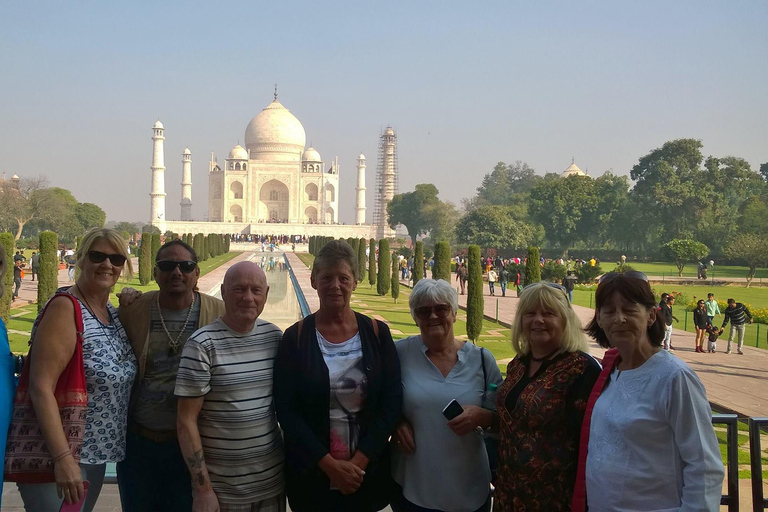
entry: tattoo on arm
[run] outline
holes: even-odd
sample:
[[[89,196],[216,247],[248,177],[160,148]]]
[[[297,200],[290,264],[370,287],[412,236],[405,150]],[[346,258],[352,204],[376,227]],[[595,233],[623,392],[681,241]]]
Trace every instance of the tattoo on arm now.
[[[202,449],[195,452],[192,457],[187,457],[186,459],[188,464],[191,469],[201,469],[204,463],[204,457]]]
[[[201,487],[205,485],[207,482],[205,474],[201,471],[195,473],[195,477],[197,481],[197,485]]]

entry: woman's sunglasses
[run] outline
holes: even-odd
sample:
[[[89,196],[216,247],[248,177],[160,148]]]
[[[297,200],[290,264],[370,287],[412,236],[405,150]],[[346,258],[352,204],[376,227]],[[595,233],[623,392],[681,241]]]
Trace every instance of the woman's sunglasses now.
[[[90,262],[95,264],[99,264],[103,262],[108,259],[113,266],[118,267],[122,267],[125,263],[127,258],[121,254],[109,254],[99,251],[88,251],[88,258]]]
[[[607,283],[619,276],[624,276],[639,279],[643,281],[648,282],[648,277],[643,272],[635,271],[629,271],[625,272],[610,272],[603,275],[599,280],[599,284]]]
[[[446,318],[449,314],[453,312],[452,306],[445,304],[442,304],[434,306],[425,306],[419,307],[414,309],[414,315],[418,318],[422,320],[426,320],[430,318],[433,311],[438,318]]]
[[[183,261],[167,260],[160,260],[156,262],[156,266],[160,271],[165,272],[173,272],[177,266],[183,273],[189,273],[193,271],[197,266],[197,262],[190,260]]]

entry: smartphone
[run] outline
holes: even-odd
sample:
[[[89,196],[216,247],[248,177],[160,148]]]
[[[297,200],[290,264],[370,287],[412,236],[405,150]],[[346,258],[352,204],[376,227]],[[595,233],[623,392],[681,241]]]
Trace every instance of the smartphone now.
[[[449,421],[453,419],[463,413],[463,409],[461,405],[454,399],[443,409],[442,413]]]
[[[80,501],[76,503],[71,504],[67,504],[65,500],[60,507],[60,512],[80,512],[85,501],[87,494],[89,485],[89,481],[85,480],[87,481],[83,481],[84,492],[82,497]]]

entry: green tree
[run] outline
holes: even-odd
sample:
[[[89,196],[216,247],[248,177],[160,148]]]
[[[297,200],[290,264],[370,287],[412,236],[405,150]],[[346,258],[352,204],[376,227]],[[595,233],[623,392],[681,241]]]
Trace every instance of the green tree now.
[[[198,256],[199,261],[203,261],[203,250],[202,239],[203,235],[199,233],[194,235],[193,236],[193,241],[192,245],[195,252]]]
[[[230,252],[231,236],[227,233],[224,238],[224,245],[225,243],[224,250],[225,254]]]
[[[390,278],[391,284],[391,295],[395,303],[397,303],[399,296],[399,281],[398,262],[397,257],[393,256],[391,264],[391,274]]]
[[[544,266],[541,270],[541,275],[542,279],[552,282],[556,282],[561,281],[565,278],[567,271],[565,265],[558,264],[556,260],[551,260],[546,262]]]
[[[0,234],[0,242],[5,250],[6,257],[4,263],[6,267],[1,286],[0,291],[6,290],[0,297],[0,317],[7,326],[10,316],[10,306],[12,301],[13,279],[13,256],[15,252],[15,237],[10,233],[4,232]]]
[[[468,212],[460,219],[456,228],[457,239],[460,243],[473,244],[483,247],[504,250],[518,249],[529,245],[534,239],[534,227],[525,222],[513,219],[515,207],[505,206],[495,206],[487,205],[478,207]]]
[[[662,246],[666,254],[675,264],[678,270],[679,277],[681,277],[686,263],[699,260],[709,253],[709,248],[704,244],[692,239],[673,239]]]
[[[423,242],[419,241],[415,245],[414,257],[413,270],[413,286],[415,286],[418,281],[424,278],[424,257]]]
[[[451,261],[450,246],[448,242],[438,242],[435,247],[435,251],[433,273],[433,279],[442,279],[451,282]]]
[[[528,250],[524,280],[525,286],[537,282],[541,281],[541,276],[540,257],[539,248],[534,246],[528,247]]]
[[[766,266],[768,263],[768,240],[763,236],[745,233],[740,233],[734,237],[732,241],[725,247],[724,254],[729,258],[743,261],[748,266],[747,279],[747,287],[749,287],[755,275],[757,266]]]
[[[139,256],[139,281],[142,286],[146,286],[152,278],[154,264],[152,264],[152,234],[144,231],[141,238],[141,250]]]
[[[208,240],[206,235],[204,234],[200,234],[201,239],[202,255],[202,261],[206,261],[209,259]]]
[[[503,162],[498,162],[492,172],[484,176],[481,186],[477,190],[477,195],[472,201],[472,207],[477,207],[487,205],[509,206],[518,201],[521,195],[527,193],[542,178],[535,174],[534,169],[530,168],[526,162],[518,161],[508,165]]]
[[[368,270],[368,278],[371,288],[377,284],[377,277],[376,254],[376,242],[374,238],[370,238],[369,243]]]
[[[114,229],[121,231],[125,231],[129,232],[132,236],[140,232],[140,226],[135,223],[124,221],[115,223]]]
[[[394,229],[400,223],[407,228],[413,244],[415,244],[418,236],[427,233],[438,224],[441,210],[441,202],[438,198],[438,189],[432,184],[420,184],[415,186],[415,191],[395,195],[387,206],[388,218],[389,225]]]
[[[38,290],[37,297],[38,311],[42,310],[45,304],[55,293],[58,287],[58,282],[59,262],[56,254],[58,247],[58,235],[50,231],[45,231],[40,233],[39,238],[39,257]]]
[[[530,192],[529,211],[532,219],[544,226],[547,239],[554,245],[560,248],[564,257],[577,240],[585,239],[588,235],[584,221],[597,207],[598,199],[594,193],[594,180],[587,176],[572,175],[566,178],[556,176],[543,180],[533,187]]]
[[[469,245],[467,261],[468,269],[467,298],[467,318],[466,329],[468,338],[475,344],[482,330],[484,310],[483,284],[481,254],[479,245]]]
[[[382,296],[387,294],[390,290],[390,275],[389,271],[390,267],[390,262],[389,241],[386,239],[380,239],[378,243],[378,259],[377,293]]]
[[[106,219],[106,214],[102,208],[92,203],[78,203],[75,209],[75,214],[84,232],[91,228],[96,227],[100,228],[104,226]]]
[[[45,208],[45,204],[37,194],[38,191],[46,189],[47,185],[46,179],[42,177],[19,180],[18,185],[12,180],[0,181],[0,229],[15,233],[14,239],[19,239],[26,224],[32,220],[41,216]]]
[[[358,283],[363,282],[366,276],[366,253],[367,241],[364,237],[357,240],[357,252],[359,272],[358,279]]]

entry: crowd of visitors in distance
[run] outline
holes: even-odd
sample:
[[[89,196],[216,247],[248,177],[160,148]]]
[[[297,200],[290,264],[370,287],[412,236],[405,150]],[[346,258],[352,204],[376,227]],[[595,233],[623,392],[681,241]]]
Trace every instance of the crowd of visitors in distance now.
[[[387,324],[354,311],[349,300],[357,285],[358,259],[348,244],[332,240],[318,252],[310,276],[321,307],[283,332],[260,317],[270,289],[261,266],[245,260],[228,267],[221,287],[222,301],[197,291],[198,260],[193,249],[180,240],[167,241],[158,252],[154,275],[160,290],[144,293],[124,288],[117,310],[108,297],[121,274],[130,276],[132,269],[125,244],[117,231],[97,228],[84,237],[77,253],[78,278],[74,285],[60,289],[39,314],[15,399],[7,377],[0,387],[1,419],[11,422],[6,446],[5,477],[17,483],[27,511],[93,510],[102,487],[106,462],[116,463],[123,511],[285,511],[287,499],[293,512],[367,512],[391,506],[394,511],[490,511],[511,511],[718,510],[724,470],[703,384],[685,363],[662,348],[667,326],[645,276],[637,272],[604,274],[596,291],[596,311],[585,331],[607,350],[601,366],[588,352],[583,329],[562,285],[542,281],[523,288],[512,328],[512,343],[516,353],[503,378],[491,352],[456,338],[457,293],[447,281],[421,279],[410,294],[409,307],[420,334],[394,342]],[[4,360],[3,366],[12,364],[3,327]],[[6,255],[0,252],[0,273],[7,270]]]

